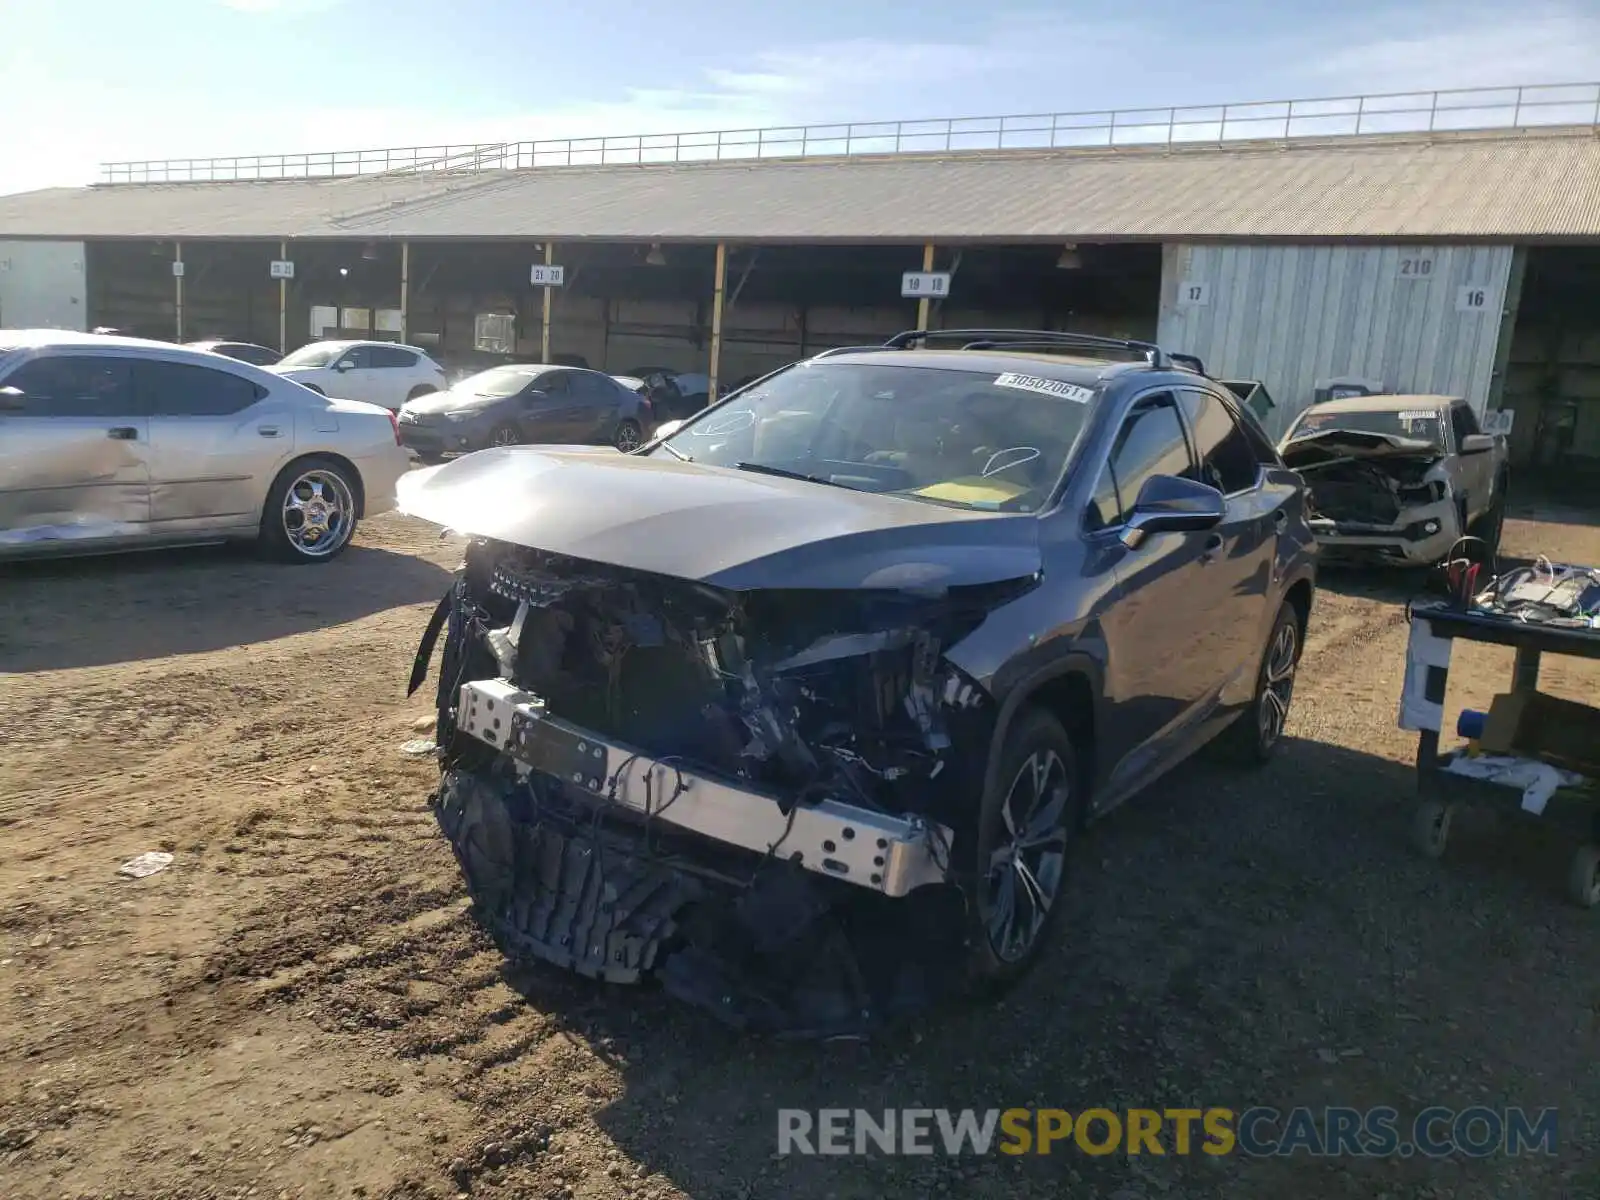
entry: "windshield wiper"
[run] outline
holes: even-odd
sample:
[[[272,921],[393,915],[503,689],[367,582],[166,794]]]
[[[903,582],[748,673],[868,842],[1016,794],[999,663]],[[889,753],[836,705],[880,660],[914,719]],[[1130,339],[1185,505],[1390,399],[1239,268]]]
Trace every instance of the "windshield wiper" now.
[[[818,483],[828,486],[841,487],[851,490],[845,485],[828,478],[759,463],[741,461],[734,464],[736,469],[778,477]]]
[[[678,450],[667,442],[660,442],[659,447],[666,450],[680,461],[687,462],[693,462],[693,457]]]

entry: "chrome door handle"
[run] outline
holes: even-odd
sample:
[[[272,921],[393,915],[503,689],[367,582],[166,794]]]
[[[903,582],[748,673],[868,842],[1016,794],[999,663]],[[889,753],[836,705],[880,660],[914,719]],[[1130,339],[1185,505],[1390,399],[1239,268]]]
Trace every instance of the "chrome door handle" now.
[[[276,426],[272,426],[262,425],[257,428],[258,435],[267,438],[274,438],[280,436],[280,429]]]
[[[107,437],[116,440],[137,440],[138,432],[135,427],[112,427],[107,430]]]

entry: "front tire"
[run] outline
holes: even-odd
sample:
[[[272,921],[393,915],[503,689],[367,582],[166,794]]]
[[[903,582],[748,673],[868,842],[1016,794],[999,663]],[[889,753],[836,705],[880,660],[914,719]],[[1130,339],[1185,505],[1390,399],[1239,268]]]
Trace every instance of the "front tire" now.
[[[504,424],[495,427],[491,432],[488,439],[488,444],[492,447],[500,447],[513,446],[521,444],[522,438],[519,432],[513,425]]]
[[[1035,963],[1059,919],[1069,851],[1083,824],[1084,798],[1078,751],[1059,721],[1043,710],[1027,709],[1017,715],[1001,749],[995,789],[985,793],[979,814],[974,861],[975,896],[968,908],[969,973],[976,991],[996,996],[1017,983]]]
[[[1259,665],[1255,691],[1250,706],[1215,739],[1217,747],[1224,757],[1242,765],[1262,766],[1273,757],[1281,741],[1291,705],[1295,676],[1302,647],[1302,630],[1299,615],[1292,605],[1286,602],[1281,607],[1272,627]]]
[[[299,564],[329,561],[347,549],[357,524],[357,485],[348,468],[324,456],[313,456],[294,461],[283,469],[269,490],[260,525],[260,546],[274,559]]]
[[[1487,557],[1492,561],[1498,557],[1505,512],[1505,478],[1497,482],[1497,496],[1491,508],[1481,516],[1468,530],[1470,535],[1484,542]]]

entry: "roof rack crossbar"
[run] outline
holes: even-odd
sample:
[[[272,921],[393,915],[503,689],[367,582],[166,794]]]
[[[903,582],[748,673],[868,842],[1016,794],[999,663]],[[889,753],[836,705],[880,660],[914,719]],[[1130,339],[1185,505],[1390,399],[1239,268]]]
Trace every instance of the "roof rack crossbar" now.
[[[908,330],[895,335],[884,344],[886,348],[905,349],[919,343],[925,345],[931,338],[955,338],[972,339],[961,349],[994,349],[1004,345],[1077,346],[1119,349],[1145,356],[1153,367],[1164,368],[1170,366],[1170,358],[1158,345],[1149,342],[1062,331],[972,328],[974,329]]]

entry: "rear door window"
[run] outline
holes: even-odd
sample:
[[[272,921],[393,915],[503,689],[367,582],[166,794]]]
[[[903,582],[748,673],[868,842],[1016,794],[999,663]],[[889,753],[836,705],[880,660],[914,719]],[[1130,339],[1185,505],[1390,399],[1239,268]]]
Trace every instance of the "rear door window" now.
[[[1185,390],[1180,393],[1180,403],[1193,438],[1198,467],[1190,476],[1228,495],[1250,489],[1257,484],[1260,463],[1247,435],[1220,399],[1203,391]]]
[[[381,346],[366,347],[370,360],[367,365],[376,368],[411,368],[417,366],[418,356],[412,352],[395,347]]]
[[[80,355],[49,355],[32,360],[0,381],[0,387],[15,387],[22,392],[22,408],[6,410],[21,415],[51,417],[127,417],[142,414],[134,395],[129,359],[115,357]]]
[[[1192,462],[1189,448],[1173,397],[1166,392],[1141,399],[1123,422],[1090,504],[1087,520],[1092,529],[1123,525],[1146,481],[1157,475],[1185,476],[1191,474]]]
[[[142,411],[154,416],[198,417],[231,415],[249,407],[265,394],[265,390],[252,382],[227,372],[188,364],[141,360],[134,364],[134,380]]]

